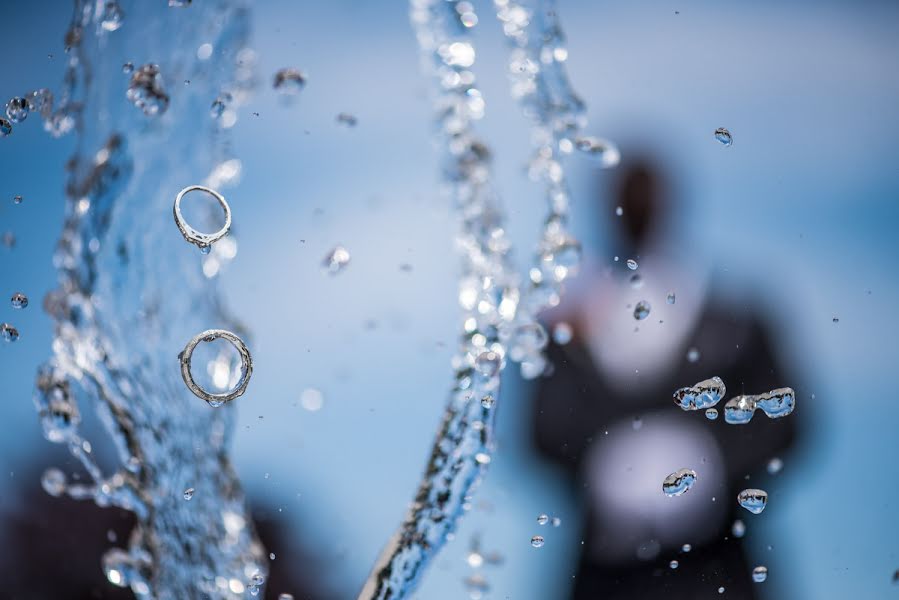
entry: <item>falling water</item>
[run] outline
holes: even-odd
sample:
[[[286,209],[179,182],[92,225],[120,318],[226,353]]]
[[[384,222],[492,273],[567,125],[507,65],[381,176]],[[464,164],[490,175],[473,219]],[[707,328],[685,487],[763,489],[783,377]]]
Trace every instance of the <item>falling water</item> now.
[[[65,224],[54,259],[59,275],[59,288],[48,295],[44,305],[56,322],[52,358],[39,372],[35,401],[47,440],[66,445],[88,476],[75,483],[56,468],[44,475],[43,483],[48,492],[133,511],[137,521],[126,548],[114,548],[103,557],[103,567],[110,583],[131,589],[138,598],[237,598],[259,589],[267,571],[263,550],[254,532],[241,487],[229,460],[228,449],[235,420],[233,404],[214,411],[187,391],[179,375],[177,354],[192,334],[214,326],[243,331],[222,307],[216,276],[237,250],[233,239],[222,240],[205,257],[181,240],[171,218],[173,198],[181,187],[198,181],[215,188],[225,187],[239,175],[239,162],[230,156],[225,124],[208,119],[209,102],[224,92],[239,99],[247,94],[253,52],[246,47],[249,16],[239,0],[218,0],[175,9],[162,2],[133,2],[124,13],[108,3],[76,0],[73,22],[66,37],[69,71],[56,104],[44,89],[30,95],[31,110],[39,112],[54,135],[76,128],[79,148],[69,163]],[[80,429],[81,411],[91,408],[98,414],[117,452],[117,464],[107,470]],[[121,65],[133,63],[144,67],[124,76]],[[234,199],[235,213],[240,214],[241,201]],[[174,85],[189,78],[191,86]]]
[[[360,600],[405,598],[412,592],[427,565],[451,535],[492,455],[495,408],[505,356],[520,363],[523,377],[539,377],[547,367],[543,352],[549,336],[536,319],[539,311],[559,303],[565,281],[577,271],[581,256],[580,245],[568,231],[569,194],[559,155],[572,152],[578,139],[583,138],[584,106],[570,88],[563,64],[567,53],[553,0],[526,2],[495,1],[496,14],[510,47],[509,73],[512,91],[532,125],[535,150],[529,169],[530,178],[542,185],[549,209],[525,284],[510,267],[510,245],[503,224],[503,218],[490,183],[490,149],[474,133],[474,123],[484,116],[485,102],[472,70],[477,54],[469,32],[480,22],[470,2],[450,0],[411,0],[411,19],[427,71],[434,76],[436,122],[444,149],[444,183],[461,224],[456,240],[463,262],[458,301],[464,313],[460,348],[453,360],[454,384],[421,484],[407,516],[376,563],[359,596]],[[535,548],[544,545],[540,535],[530,541]],[[584,152],[591,156],[600,151],[599,145]]]

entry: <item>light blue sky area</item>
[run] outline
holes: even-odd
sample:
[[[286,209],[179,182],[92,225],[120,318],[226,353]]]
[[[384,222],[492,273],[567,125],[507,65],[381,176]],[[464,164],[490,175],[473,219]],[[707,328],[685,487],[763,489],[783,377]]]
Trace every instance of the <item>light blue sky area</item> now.
[[[899,101],[899,7],[892,3],[562,2],[561,9],[570,44],[569,73],[590,109],[591,130],[628,148],[647,148],[667,166],[682,206],[677,241],[695,261],[715,270],[721,291],[737,301],[763,301],[776,315],[784,345],[777,350],[804,375],[796,412],[810,424],[807,452],[772,482],[769,509],[748,521],[755,558],[771,570],[764,588],[772,598],[881,598],[894,591],[890,578],[899,565],[896,457],[897,286],[895,261],[899,254],[899,169],[895,160]],[[329,561],[323,575],[342,598],[355,592],[413,496],[451,379],[449,362],[458,328],[452,214],[440,197],[427,90],[404,4],[346,2],[323,3],[259,2],[253,19],[262,85],[240,113],[233,144],[243,163],[243,181],[229,193],[240,251],[223,279],[231,310],[252,328],[255,370],[248,394],[242,398],[233,458],[252,496],[280,509],[293,530]],[[51,321],[40,311],[41,296],[53,286],[52,246],[61,226],[63,165],[74,140],[51,140],[34,119],[0,142],[0,232],[13,229],[19,241],[13,251],[0,247],[0,299],[22,290],[32,299],[25,312],[0,301],[0,319],[16,323],[23,335],[15,345],[0,344],[4,435],[0,437],[0,476],[19,486],[18,473],[61,454],[43,440],[30,400],[36,366],[50,354]],[[505,564],[484,570],[495,598],[554,598],[568,584],[579,541],[574,507],[563,504],[555,474],[533,460],[525,441],[531,406],[517,384],[500,399],[500,449],[471,514],[426,577],[418,598],[463,598],[467,541],[480,531],[485,550],[502,552]],[[538,191],[521,175],[529,139],[525,122],[508,95],[500,29],[481,1],[477,64],[489,115],[480,128],[495,150],[495,169],[520,264],[529,257],[543,209]],[[69,12],[39,9],[10,11],[0,48],[9,62],[0,89],[2,98],[61,81],[62,34]],[[272,73],[288,65],[305,70],[309,83],[296,104],[284,106],[269,87]],[[584,200],[573,208],[575,227],[606,261],[618,252],[594,232],[605,216]],[[353,262],[336,278],[321,274],[320,259],[337,242],[349,248]],[[547,533],[547,546],[537,551],[528,544],[539,512],[561,514],[564,526]],[[573,159],[569,162],[577,200],[585,195],[593,167]],[[321,389],[325,406],[313,414],[296,405],[306,387]],[[724,149],[711,134],[720,125],[731,129],[735,145]],[[353,130],[336,124],[339,111],[359,118]],[[14,500],[0,493],[0,511],[14,510]],[[20,207],[11,203],[17,192],[27,199]]]

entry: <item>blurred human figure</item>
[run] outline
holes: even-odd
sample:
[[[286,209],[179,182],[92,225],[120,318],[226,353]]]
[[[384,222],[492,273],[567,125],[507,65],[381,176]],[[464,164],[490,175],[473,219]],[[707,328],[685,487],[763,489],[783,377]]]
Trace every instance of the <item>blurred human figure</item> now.
[[[573,333],[567,344],[551,343],[547,352],[554,371],[538,382],[534,439],[541,454],[567,468],[584,510],[582,553],[573,586],[575,600],[662,599],[671,600],[719,597],[718,587],[724,587],[730,598],[756,598],[742,539],[732,533],[733,522],[740,518],[750,531],[756,516],[737,506],[736,497],[742,488],[763,487],[765,466],[772,457],[781,457],[794,440],[797,414],[774,421],[759,411],[747,426],[724,423],[724,402],[737,394],[756,394],[779,387],[797,385],[775,356],[767,323],[760,311],[746,304],[729,304],[717,297],[705,273],[683,256],[679,241],[685,236],[703,235],[701,231],[673,232],[670,221],[675,207],[659,171],[648,159],[621,164],[618,185],[603,211],[614,224],[617,261],[603,270],[587,265],[566,302],[546,315],[549,329],[564,321]],[[702,411],[684,412],[672,402],[673,391],[716,375],[723,379],[729,391],[717,407],[721,417],[710,421]],[[664,496],[662,479],[681,468],[693,468],[699,477],[691,490],[679,497]],[[649,304],[649,315],[645,316],[636,307],[641,301]]]

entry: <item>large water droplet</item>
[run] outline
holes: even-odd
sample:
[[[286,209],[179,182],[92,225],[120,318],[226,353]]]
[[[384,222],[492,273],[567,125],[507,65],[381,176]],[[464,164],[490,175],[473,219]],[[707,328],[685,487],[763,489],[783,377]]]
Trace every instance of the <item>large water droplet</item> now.
[[[19,336],[19,332],[15,327],[8,323],[2,323],[0,326],[0,337],[5,341],[10,343],[18,340]]]
[[[756,397],[756,405],[760,409],[770,418],[775,419],[784,417],[792,413],[795,407],[795,393],[792,388],[786,387],[772,390]]]
[[[737,498],[739,505],[754,514],[760,514],[765,508],[767,504],[768,496],[766,491],[758,489],[745,489],[739,493]]]
[[[327,273],[331,275],[335,275],[343,270],[350,263],[350,254],[348,250],[342,246],[337,245],[325,256],[322,262],[322,266]]]
[[[766,581],[768,573],[767,566],[759,565],[754,568],[752,572],[752,578],[754,582],[759,583]]]
[[[742,395],[731,399],[725,405],[724,411],[725,413],[725,421],[730,424],[745,424],[750,422],[756,409],[756,403],[755,396],[747,395]]]
[[[164,89],[158,65],[152,64],[147,64],[134,71],[126,95],[127,99],[138,108],[147,116],[154,116],[164,113],[169,103],[169,97]]]
[[[14,97],[6,103],[6,114],[9,120],[14,123],[19,123],[25,120],[29,113],[29,103],[24,97]]]
[[[664,480],[662,486],[662,490],[667,496],[672,497],[680,496],[688,491],[693,485],[697,478],[695,471],[687,468],[683,468],[667,476]]]
[[[673,397],[675,404],[687,411],[699,410],[712,407],[719,403],[726,393],[726,387],[723,381],[720,377],[714,376],[714,377],[704,380],[690,387],[681,388],[674,392]]]
[[[531,545],[535,548],[540,548],[544,546],[544,540],[543,536],[538,535],[534,535],[531,539]]]
[[[726,128],[720,127],[715,130],[714,135],[716,140],[725,146],[731,146],[733,142],[732,134]]]
[[[633,315],[636,320],[642,320],[648,317],[651,311],[651,307],[649,303],[644,300],[640,300],[636,305],[634,309]]]
[[[273,82],[273,88],[284,95],[295,95],[300,93],[305,86],[306,82],[306,77],[300,70],[293,68],[285,68],[276,72]]]
[[[475,361],[475,367],[480,374],[486,377],[493,377],[498,373],[501,367],[501,357],[496,352],[490,351],[485,351],[480,354]]]
[[[11,300],[11,304],[13,308],[19,309],[23,309],[27,307],[29,302],[27,296],[21,292],[17,292],[12,295]]]

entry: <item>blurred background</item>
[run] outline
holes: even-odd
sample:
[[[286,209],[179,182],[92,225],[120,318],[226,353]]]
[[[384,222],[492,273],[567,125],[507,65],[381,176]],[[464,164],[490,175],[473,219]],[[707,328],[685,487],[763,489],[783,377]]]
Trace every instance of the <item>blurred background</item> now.
[[[784,469],[763,481],[771,499],[763,515],[743,514],[747,563],[767,565],[770,577],[753,590],[759,598],[887,598],[899,595],[899,571],[896,378],[899,288],[899,173],[894,156],[899,129],[899,5],[893,2],[561,1],[560,8],[569,41],[568,74],[589,108],[590,131],[618,143],[623,163],[612,171],[573,156],[567,162],[574,190],[573,227],[585,246],[584,282],[574,284],[569,307],[600,304],[605,289],[631,288],[616,206],[628,173],[648,169],[669,220],[658,255],[691,275],[644,274],[647,299],[676,327],[679,309],[713,295],[727,318],[763,321],[770,357],[789,378],[746,393],[784,386],[796,388],[795,437],[789,450],[756,448],[757,469],[776,455]],[[432,139],[429,79],[422,74],[405,4],[334,1],[325,3],[259,2],[252,6],[253,40],[261,83],[233,126],[234,149],[243,163],[242,180],[229,194],[240,251],[222,279],[230,309],[253,331],[254,378],[242,399],[232,456],[273,560],[268,598],[287,591],[304,598],[352,598],[413,497],[449,390],[458,319],[453,215],[440,194],[438,152]],[[0,378],[3,390],[0,474],[0,572],[11,598],[31,598],[23,576],[93,577],[91,597],[129,597],[103,582],[100,552],[130,531],[126,515],[42,493],[39,478],[46,466],[75,464],[61,449],[44,441],[31,400],[36,367],[51,353],[52,322],[39,305],[57,279],[51,257],[63,218],[64,163],[74,150],[74,135],[54,140],[33,123],[0,140],[0,233],[13,232],[15,245],[0,245],[0,297],[25,292],[32,305],[17,312],[3,299],[0,315],[22,333],[17,343],[0,343]],[[489,583],[488,598],[567,598],[582,565],[590,499],[576,490],[578,479],[534,443],[549,405],[537,410],[540,382],[522,382],[510,367],[498,409],[498,451],[461,527],[424,577],[415,598],[468,598],[475,572]],[[528,264],[544,208],[539,188],[526,179],[529,127],[507,92],[505,42],[488,2],[477,2],[477,72],[488,108],[479,129],[493,148],[495,174],[522,273]],[[34,1],[5,11],[0,51],[6,58],[0,97],[60,84],[64,69],[62,37],[71,16],[68,1]],[[272,75],[283,66],[301,68],[309,80],[298,101],[286,106],[270,88]],[[336,243],[347,247],[352,261],[337,277],[321,273],[321,259]],[[695,597],[712,597],[746,573],[697,577]],[[644,561],[667,579],[670,559],[691,560],[663,546]],[[718,352],[700,345],[681,386]],[[633,310],[624,299],[604,312],[632,328]],[[698,485],[693,494],[709,503],[735,501]],[[725,148],[712,134],[718,126],[730,129],[734,145]],[[702,429],[734,427],[689,414]],[[541,512],[561,518],[560,527],[536,524]],[[337,122],[338,112],[357,117],[353,128]],[[470,560],[473,543],[491,560]],[[677,292],[678,304],[665,307],[668,291]],[[535,534],[545,535],[542,549],[529,544]],[[68,515],[61,530],[53,514]]]

